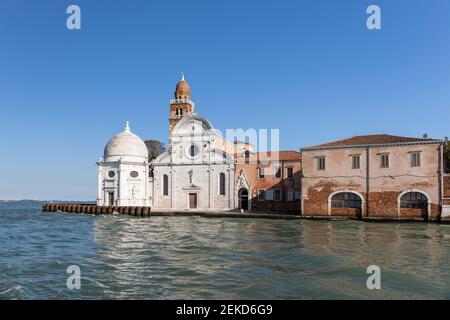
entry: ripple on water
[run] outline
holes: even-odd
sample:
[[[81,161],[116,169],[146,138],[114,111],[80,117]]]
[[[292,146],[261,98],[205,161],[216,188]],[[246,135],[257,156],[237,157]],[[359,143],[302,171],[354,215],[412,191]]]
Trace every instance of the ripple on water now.
[[[328,299],[343,298],[352,299],[379,298],[383,299],[428,298],[449,299],[449,268],[450,226],[419,223],[364,223],[356,221],[298,221],[235,219],[209,219],[198,217],[156,217],[141,219],[120,215],[81,215],[58,213],[42,213],[38,202],[0,203],[0,299],[130,299],[134,298],[157,299]],[[374,263],[382,268],[382,291],[366,290],[366,267]],[[79,265],[82,273],[82,290],[71,290],[66,289],[67,267],[73,264]]]

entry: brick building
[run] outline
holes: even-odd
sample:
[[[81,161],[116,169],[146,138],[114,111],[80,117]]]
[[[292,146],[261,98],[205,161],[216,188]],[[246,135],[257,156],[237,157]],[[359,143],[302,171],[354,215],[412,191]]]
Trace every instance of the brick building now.
[[[298,214],[300,212],[301,164],[301,153],[294,151],[281,151],[277,152],[242,153],[236,155],[235,174],[236,186],[235,184],[236,198],[235,202],[239,209],[255,211],[263,211],[294,212]]]
[[[189,85],[182,76],[169,103],[169,143],[168,150],[152,161],[148,163],[148,152],[144,142],[130,130],[128,123],[123,131],[112,138],[106,146],[103,159],[99,161],[97,204],[101,205],[136,206],[149,206],[158,210],[210,210],[223,211],[244,209],[246,211],[289,212],[306,216],[340,216],[364,218],[450,220],[450,173],[445,173],[445,167],[450,170],[450,158],[443,151],[448,149],[448,142],[427,137],[415,138],[386,135],[375,135],[359,136],[304,148],[300,151],[257,152],[250,143],[242,141],[229,141],[216,130],[209,121],[196,113]]]
[[[343,216],[367,218],[406,218],[435,220],[439,218],[443,194],[449,197],[445,202],[450,204],[450,177],[444,177],[442,161],[443,141],[435,139],[402,137],[382,134],[378,135],[357,136],[350,138],[301,149],[302,163],[302,216]]]
[[[443,189],[442,210],[442,214],[441,219],[444,220],[450,221],[450,173],[446,173],[444,176],[443,181]]]

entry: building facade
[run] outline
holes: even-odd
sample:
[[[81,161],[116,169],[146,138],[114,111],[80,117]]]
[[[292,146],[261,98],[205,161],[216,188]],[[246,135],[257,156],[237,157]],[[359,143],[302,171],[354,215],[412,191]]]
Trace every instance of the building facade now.
[[[105,146],[103,158],[98,161],[98,181],[97,206],[149,206],[156,210],[199,210],[224,211],[235,210],[291,213],[311,217],[330,217],[334,216],[360,218],[450,220],[450,174],[444,172],[443,149],[447,142],[426,137],[416,138],[382,135],[355,136],[351,138],[303,148],[299,151],[257,152],[251,144],[241,141],[228,141],[212,125],[209,121],[196,113],[189,85],[183,78],[177,83],[174,95],[169,104],[169,144],[167,150],[156,159],[150,162],[147,148],[143,140],[131,131],[128,121],[123,131],[113,137]]]
[[[152,206],[158,209],[176,209],[229,210],[234,209],[234,190],[233,186],[234,174],[234,162],[232,157],[222,150],[214,147],[216,135],[210,123],[205,119],[197,115],[191,115],[184,118],[174,126],[171,135],[171,143],[168,151],[160,155],[153,163],[153,176],[151,180],[153,193]]]
[[[442,214],[441,219],[444,220],[450,221],[450,173],[446,173],[443,178],[443,189],[442,194],[443,192],[442,207]]]
[[[270,211],[299,213],[301,208],[300,196],[301,182],[301,153],[294,151],[281,151],[275,152],[239,153],[236,157],[235,171],[236,175],[235,179],[236,183],[235,189],[236,199],[236,204],[239,209],[254,211]]]
[[[301,149],[302,157],[302,214],[306,216],[342,216],[368,218],[411,218],[435,220],[439,218],[442,195],[443,170],[442,163],[442,140],[424,138],[413,138],[384,135],[370,135],[368,136],[359,136]]]

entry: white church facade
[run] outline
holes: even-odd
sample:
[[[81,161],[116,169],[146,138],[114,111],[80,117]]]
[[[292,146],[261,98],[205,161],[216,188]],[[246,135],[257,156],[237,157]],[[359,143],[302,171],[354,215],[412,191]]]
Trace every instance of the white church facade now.
[[[184,118],[176,124],[171,133],[171,144],[168,151],[160,155],[153,163],[153,177],[151,181],[153,193],[152,198],[152,206],[159,209],[204,209],[227,210],[234,208],[233,193],[234,162],[232,157],[224,151],[214,147],[216,135],[210,123],[206,119],[194,114]]]
[[[225,150],[235,150],[235,145],[225,140],[213,127],[210,122],[195,113],[195,105],[191,99],[191,94],[188,83],[182,79],[177,83],[174,99],[170,99],[169,134],[169,141],[168,150],[151,162],[148,161],[148,152],[144,141],[130,130],[128,123],[123,131],[112,138],[106,145],[103,158],[98,161],[98,183],[97,206],[149,206],[157,210],[231,210],[236,207],[235,202],[234,170],[235,166],[233,156]]]

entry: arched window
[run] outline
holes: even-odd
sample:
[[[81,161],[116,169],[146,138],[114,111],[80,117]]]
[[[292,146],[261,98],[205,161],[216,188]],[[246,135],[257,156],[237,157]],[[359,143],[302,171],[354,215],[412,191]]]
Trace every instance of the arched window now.
[[[198,147],[194,144],[192,144],[189,149],[189,153],[190,157],[196,157],[199,151]]]
[[[180,116],[181,118],[183,114],[183,110],[181,108],[177,108],[175,113],[176,117],[180,118]]]
[[[334,195],[331,200],[331,207],[334,208],[352,208],[361,209],[362,207],[362,201],[360,197],[356,194],[348,192],[343,192]]]
[[[168,175],[164,174],[163,177],[163,195],[166,195],[167,196],[169,192],[168,191],[169,187],[168,189]]]
[[[221,195],[225,195],[225,175],[224,173],[220,173],[219,176],[219,194]]]
[[[428,201],[427,197],[423,194],[419,192],[408,192],[401,197],[401,208],[406,209],[427,209],[428,205]]]

